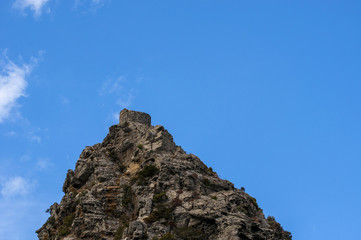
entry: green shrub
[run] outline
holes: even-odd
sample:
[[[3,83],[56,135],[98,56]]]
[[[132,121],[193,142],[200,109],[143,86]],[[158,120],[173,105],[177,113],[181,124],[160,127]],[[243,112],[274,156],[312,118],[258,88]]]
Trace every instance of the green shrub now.
[[[69,230],[65,228],[60,228],[58,235],[61,236],[65,236],[69,234]]]
[[[121,240],[123,235],[124,230],[129,226],[129,217],[125,215],[121,215],[119,218],[119,226],[115,234],[114,239],[115,240]]]
[[[243,213],[247,215],[249,214],[248,210],[242,206],[240,204],[238,207],[237,205],[237,210],[238,210]]]
[[[128,226],[124,224],[120,224],[115,234],[114,239],[115,240],[121,240],[123,235],[123,233],[126,227],[127,228]]]
[[[285,240],[292,240],[292,234],[290,232],[286,231],[284,231],[284,236]]]
[[[114,239],[115,240],[121,240],[122,238],[125,227],[122,225],[120,226],[119,226],[115,234]]]
[[[131,179],[131,183],[132,181],[133,183],[137,181],[140,184],[144,184],[148,178],[150,178],[154,176],[159,173],[159,169],[154,165],[146,165],[142,170],[138,172],[136,176]]]
[[[198,229],[194,227],[190,227],[184,226],[185,227],[176,228],[174,229],[174,233],[167,233],[165,234],[161,237],[159,238],[155,237],[151,240],[173,240],[177,239],[188,240],[203,240],[207,239],[207,235],[200,229]]]
[[[160,238],[156,238],[156,237],[151,240],[174,240],[176,239],[174,235],[170,233],[167,233],[165,234],[161,237]]]
[[[157,206],[156,204],[156,209],[153,211],[151,213],[144,221],[147,223],[152,223],[159,220],[163,218],[164,219],[168,220],[171,218],[173,210],[174,210],[172,207],[164,204],[158,204]]]
[[[174,230],[174,231],[177,236],[183,240],[203,240],[207,239],[207,237],[205,233],[200,229],[195,228],[191,227],[185,227],[178,228]]]
[[[141,150],[145,147],[141,144],[138,144],[137,147],[137,148]]]
[[[252,203],[256,208],[257,210],[261,210],[261,208],[259,207],[256,199],[250,196],[249,197],[249,198]]]
[[[77,197],[81,198],[85,196],[88,192],[89,191],[85,190],[83,191],[77,195],[79,196]]]
[[[114,151],[116,150],[112,149],[110,151],[109,149],[108,155],[111,159],[111,160],[115,162],[116,161],[118,160],[118,154]]]
[[[122,187],[123,189],[123,193],[122,204],[124,207],[131,206],[133,202],[133,194],[131,186],[127,185],[123,185]]]
[[[275,223],[276,223],[275,217],[273,216],[268,216],[266,220],[267,220],[267,222],[271,225]]]
[[[165,192],[160,192],[162,193],[155,194],[153,197],[153,201],[154,203],[158,203],[166,201],[168,198]]]
[[[205,186],[209,187],[211,190],[216,191],[220,189],[221,189],[218,185],[210,181],[208,178],[204,177],[203,176],[202,182]]]
[[[52,216],[50,216],[47,221],[46,224],[49,224],[54,225],[55,223],[55,218]]]
[[[159,169],[154,165],[146,165],[139,173],[138,171],[138,176],[141,177],[148,178],[152,177],[158,173],[159,171]]]
[[[205,186],[211,186],[211,183],[208,178],[203,178],[203,180],[202,181]]]
[[[73,213],[71,214],[70,214],[63,218],[63,222],[61,228],[60,226],[59,234],[57,235],[61,236],[65,236],[69,234],[70,230],[70,228],[74,220],[75,216]]]
[[[289,232],[284,230],[282,226],[276,221],[275,217],[271,216],[268,216],[267,219],[266,219],[272,229],[281,234],[283,238],[281,239],[288,240],[292,240],[292,234]]]

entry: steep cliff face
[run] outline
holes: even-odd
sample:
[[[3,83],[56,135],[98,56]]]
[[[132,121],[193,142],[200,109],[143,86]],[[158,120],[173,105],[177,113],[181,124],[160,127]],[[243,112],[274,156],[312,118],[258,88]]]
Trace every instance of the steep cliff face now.
[[[168,239],[211,240],[285,240],[292,239],[291,234],[283,229],[272,217],[266,219],[254,198],[243,191],[235,188],[231,182],[221,179],[196,156],[185,152],[180,146],[175,145],[172,137],[163,126],[152,126],[149,114],[124,109],[120,114],[120,121],[118,125],[111,126],[108,134],[102,143],[84,149],[76,164],[75,171],[69,170],[63,187],[64,196],[59,204],[55,203],[50,207],[50,216],[46,223],[37,231],[40,240],[52,240],[57,239],[72,240],[79,239],[126,240],[137,239],[164,240]]]

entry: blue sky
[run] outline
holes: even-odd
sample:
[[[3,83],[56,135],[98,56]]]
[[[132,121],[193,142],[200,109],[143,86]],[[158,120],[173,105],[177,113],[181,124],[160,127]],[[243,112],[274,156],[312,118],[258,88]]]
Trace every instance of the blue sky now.
[[[361,93],[361,1],[186,1],[46,0],[1,0],[0,6],[0,239],[13,240],[36,239],[35,231],[46,221],[48,214],[44,211],[54,202],[59,202],[63,194],[61,190],[68,169],[73,169],[83,147],[103,141],[110,126],[117,123],[117,115],[123,107],[151,114],[154,125],[163,124],[173,135],[176,143],[200,158],[223,178],[232,181],[236,187],[245,187],[247,192],[257,199],[265,214],[275,216],[285,229],[292,232],[295,240],[327,240],[355,239],[361,224]]]

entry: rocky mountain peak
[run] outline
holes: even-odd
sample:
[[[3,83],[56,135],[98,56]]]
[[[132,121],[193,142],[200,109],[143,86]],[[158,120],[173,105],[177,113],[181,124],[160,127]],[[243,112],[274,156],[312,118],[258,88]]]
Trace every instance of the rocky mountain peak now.
[[[39,240],[76,240],[81,239],[96,240],[165,240],[169,239],[180,240],[285,240],[292,239],[291,234],[283,229],[273,217],[265,218],[255,199],[247,194],[243,189],[236,189],[231,182],[219,178],[216,173],[193,154],[188,154],[179,146],[174,143],[173,138],[163,126],[152,126],[150,114],[125,109],[120,112],[119,124],[110,127],[108,134],[102,142],[85,148],[78,159],[74,171],[69,169],[63,186],[64,196],[59,204],[55,203],[49,208],[50,216],[46,223],[37,231]]]

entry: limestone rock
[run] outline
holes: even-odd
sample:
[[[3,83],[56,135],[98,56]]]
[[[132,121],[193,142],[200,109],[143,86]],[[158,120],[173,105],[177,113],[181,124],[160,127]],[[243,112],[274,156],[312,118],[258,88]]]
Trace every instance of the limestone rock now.
[[[196,156],[185,152],[182,148],[174,143],[173,138],[163,126],[151,126],[151,118],[148,114],[125,109],[120,112],[119,124],[110,127],[109,132],[102,143],[86,148],[81,154],[74,171],[69,170],[63,186],[64,196],[59,204],[55,203],[50,208],[51,215],[47,221],[37,232],[39,240],[76,240],[80,239],[97,240],[164,240],[168,239],[183,240],[285,240],[292,239],[291,234],[283,229],[273,217],[265,218],[255,199],[243,191],[235,188],[229,181],[221,179]]]

